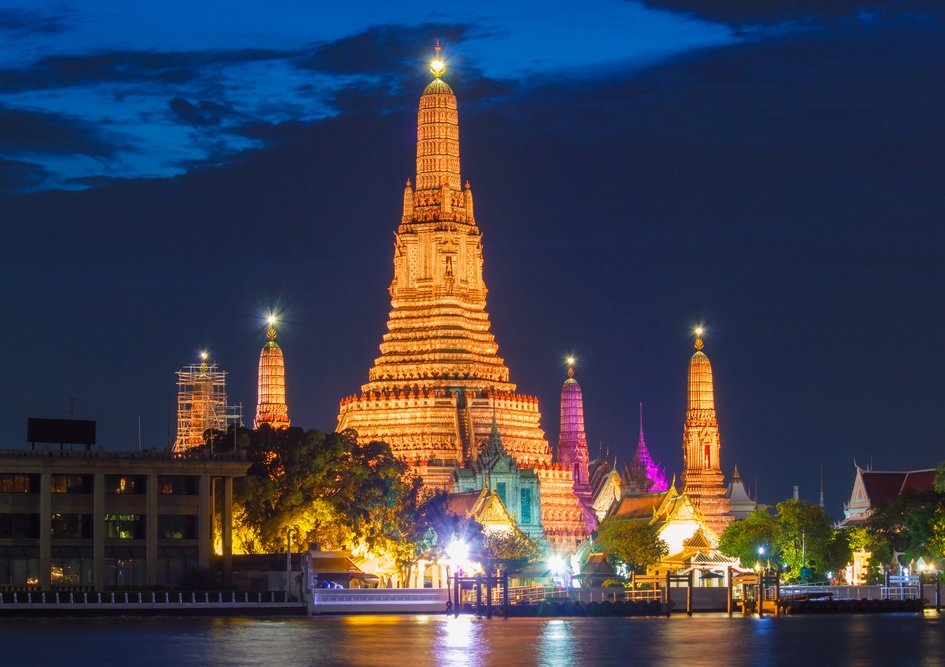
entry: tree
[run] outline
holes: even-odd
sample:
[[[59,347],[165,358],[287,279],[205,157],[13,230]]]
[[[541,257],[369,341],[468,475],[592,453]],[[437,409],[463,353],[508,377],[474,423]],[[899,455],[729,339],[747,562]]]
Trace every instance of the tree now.
[[[828,572],[842,569],[850,560],[851,554],[845,539],[841,537],[839,545],[834,542],[839,538],[831,525],[831,520],[822,507],[803,500],[790,499],[777,504],[778,535],[777,544],[782,561],[789,567],[789,578],[796,579],[800,577],[800,569],[805,566],[814,569],[821,577]]]
[[[937,512],[945,506],[945,493],[925,490],[913,490],[896,497],[871,515],[867,523],[870,530],[884,537],[895,551],[904,554],[907,562],[917,560],[921,557],[930,555],[930,551],[936,547],[934,518]]]
[[[482,552],[486,561],[504,564],[508,568],[512,569],[540,559],[541,555],[541,547],[537,542],[531,539],[514,525],[510,531],[495,531],[484,536],[482,544]]]
[[[415,548],[409,537],[419,501],[420,481],[409,474],[407,465],[395,458],[385,443],[358,444],[352,433],[331,434],[294,428],[274,430],[265,425],[229,439],[235,447],[245,443],[247,459],[251,462],[247,477],[240,480],[234,491],[237,544],[250,552],[284,552],[287,530],[293,530],[293,550],[303,550],[312,541],[330,548],[388,551],[397,562],[410,560],[404,552]]]
[[[945,561],[945,507],[941,506],[936,509],[930,523],[931,535],[928,544],[929,550],[932,556],[939,560],[939,562]]]
[[[936,468],[934,482],[934,490],[939,493],[945,493],[945,461],[941,461]]]
[[[752,511],[747,517],[732,522],[720,536],[719,549],[726,556],[739,558],[741,564],[745,567],[752,567],[759,559],[763,560],[770,559],[775,560],[779,557],[778,544],[778,538],[779,528],[777,519],[770,514],[767,507],[763,506]],[[759,555],[759,548],[763,548],[765,555]]]
[[[655,564],[668,554],[668,545],[658,536],[656,527],[643,522],[609,517],[598,526],[595,540],[600,542],[609,553],[627,565],[631,571],[638,571]]]

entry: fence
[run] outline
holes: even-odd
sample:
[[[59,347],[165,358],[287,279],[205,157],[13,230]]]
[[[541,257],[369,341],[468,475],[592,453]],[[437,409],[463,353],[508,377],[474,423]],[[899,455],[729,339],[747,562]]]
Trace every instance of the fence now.
[[[15,606],[20,607],[60,605],[76,608],[116,608],[120,607],[135,608],[179,608],[210,607],[229,608],[233,607],[286,606],[298,606],[302,603],[288,601],[286,593],[282,591],[258,592],[170,592],[166,591],[106,592],[38,592],[29,591],[0,592],[0,609]]]

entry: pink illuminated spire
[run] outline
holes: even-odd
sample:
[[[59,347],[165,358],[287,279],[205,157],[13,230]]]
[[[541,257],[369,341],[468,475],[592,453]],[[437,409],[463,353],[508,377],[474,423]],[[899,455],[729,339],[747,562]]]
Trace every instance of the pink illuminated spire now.
[[[573,377],[574,373],[573,368],[574,358],[568,358],[568,378],[564,383],[561,394],[560,415],[560,431],[558,449],[558,462],[572,471],[575,486],[585,486],[589,484],[588,466],[589,458],[584,423],[583,400],[581,387]]]
[[[638,446],[634,457],[645,469],[647,478],[653,482],[652,486],[648,489],[652,493],[665,491],[669,488],[665,475],[665,471],[652,459],[648,451],[644,438],[642,410],[642,401],[640,404],[640,428]]]

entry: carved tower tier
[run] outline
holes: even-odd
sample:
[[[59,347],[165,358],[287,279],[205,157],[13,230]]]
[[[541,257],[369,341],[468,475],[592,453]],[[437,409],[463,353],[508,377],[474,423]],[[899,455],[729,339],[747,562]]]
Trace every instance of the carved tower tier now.
[[[403,214],[394,241],[394,275],[389,289],[392,307],[378,357],[360,394],[341,400],[337,430],[355,429],[361,442],[376,440],[387,442],[397,456],[411,463],[428,486],[452,489],[451,472],[455,463],[474,459],[489,437],[494,414],[503,444],[521,467],[551,463],[552,455],[540,423],[538,400],[517,393],[490,329],[483,276],[482,235],[475,221],[472,195],[468,182],[461,188],[457,101],[452,89],[440,77],[443,68],[433,69],[436,78],[424,91],[419,104],[415,191],[408,180],[404,191]]]
[[[714,391],[712,369],[708,358],[702,351],[704,346],[701,336],[701,330],[697,330],[696,351],[690,359],[688,381],[688,404],[683,438],[684,460],[683,480],[684,490],[704,515],[707,525],[719,535],[732,519],[729,513],[730,507],[723,475],[720,465],[720,443],[719,428],[714,403]]]
[[[285,367],[283,353],[280,347],[275,340],[276,334],[274,317],[269,319],[268,341],[264,346],[260,354],[258,374],[258,394],[257,409],[254,425],[257,430],[261,425],[266,424],[275,429],[284,429],[290,426],[286,401],[285,380]]]

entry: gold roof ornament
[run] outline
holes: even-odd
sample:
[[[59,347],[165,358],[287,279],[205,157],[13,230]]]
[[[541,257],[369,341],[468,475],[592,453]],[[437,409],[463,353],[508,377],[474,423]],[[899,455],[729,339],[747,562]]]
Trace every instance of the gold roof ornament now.
[[[435,49],[435,55],[433,61],[431,61],[430,68],[431,73],[439,80],[445,72],[445,64],[440,56],[441,47],[438,39],[437,38]]]
[[[696,338],[695,345],[695,349],[701,351],[704,346],[702,339],[702,334],[705,330],[701,327],[697,327],[695,330]]]

